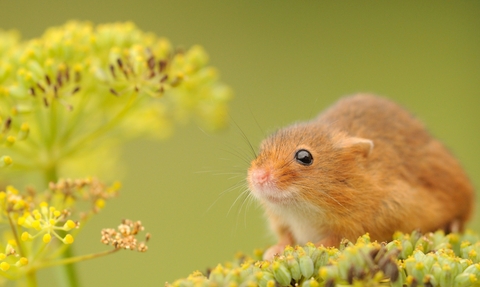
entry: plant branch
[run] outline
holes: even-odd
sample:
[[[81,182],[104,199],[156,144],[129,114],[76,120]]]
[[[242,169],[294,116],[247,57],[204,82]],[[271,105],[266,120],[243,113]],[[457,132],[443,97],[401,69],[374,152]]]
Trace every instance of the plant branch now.
[[[52,260],[44,262],[32,268],[34,270],[38,270],[44,268],[55,266],[64,265],[68,266],[68,265],[82,261],[88,260],[105,256],[106,255],[112,254],[120,250],[122,250],[118,248],[113,249],[105,251],[102,252],[79,256],[60,259],[56,260]]]

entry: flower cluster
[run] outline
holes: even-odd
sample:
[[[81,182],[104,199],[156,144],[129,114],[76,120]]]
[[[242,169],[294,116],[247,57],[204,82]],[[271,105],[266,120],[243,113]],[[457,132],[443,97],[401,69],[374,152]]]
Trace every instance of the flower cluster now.
[[[54,202],[55,206],[74,211],[79,202],[78,201],[86,202],[88,205],[80,214],[80,218],[84,219],[89,216],[98,212],[104,207],[107,200],[117,196],[122,184],[118,182],[114,182],[111,186],[107,186],[95,178],[87,178],[83,179],[78,179],[74,180],[70,179],[60,179],[57,183],[50,182],[49,187],[45,195],[50,201]]]
[[[32,270],[48,266],[53,262],[66,247],[74,242],[74,237],[79,230],[80,225],[84,225],[91,215],[96,213],[105,206],[107,200],[117,195],[120,186],[118,182],[108,186],[93,178],[72,180],[68,179],[61,179],[56,182],[51,182],[46,190],[41,193],[29,187],[24,193],[12,186],[7,186],[5,191],[0,191],[0,223],[10,226],[10,231],[5,234],[8,243],[4,246],[0,242],[0,250],[6,250],[0,256],[0,274],[11,279],[16,279]],[[75,210],[85,202],[89,209],[80,211]],[[55,244],[50,244],[52,240],[57,240],[64,245],[60,248]],[[76,221],[72,220],[73,217],[78,217]],[[45,251],[51,249],[50,253]]]
[[[132,22],[95,25],[90,23],[73,21],[62,26],[50,28],[40,37],[22,42],[18,33],[0,31],[0,169],[0,182],[26,185],[25,179],[33,179],[24,193],[9,185],[0,194],[0,222],[5,239],[0,241],[0,275],[8,279],[25,279],[20,285],[36,286],[36,270],[56,265],[63,265],[64,277],[76,286],[73,263],[106,255],[122,249],[147,251],[148,233],[144,243],[136,240],[143,227],[139,221],[124,220],[117,230],[103,229],[101,242],[112,245],[114,249],[88,255],[74,256],[70,247],[79,231],[90,218],[104,208],[106,201],[116,196],[121,186],[118,182],[108,186],[94,178],[83,178],[92,175],[109,179],[113,175],[118,175],[117,151],[122,141],[142,135],[163,138],[172,133],[174,122],[185,123],[192,117],[208,130],[223,128],[227,122],[227,104],[232,96],[230,88],[219,81],[218,71],[208,64],[208,56],[201,46],[194,46],[189,49],[174,48],[168,40],[140,30]],[[81,180],[61,179],[69,176]],[[40,190],[31,186],[43,186]]]
[[[15,33],[0,33],[0,167],[13,165],[13,169],[45,170],[57,163],[61,165],[58,171],[70,175],[79,175],[78,170],[81,166],[90,172],[99,170],[107,161],[98,155],[110,150],[118,141],[143,134],[159,137],[164,137],[171,133],[173,121],[184,122],[192,116],[208,129],[218,129],[226,124],[227,104],[231,97],[230,88],[220,82],[216,69],[208,65],[208,57],[202,47],[196,46],[186,50],[173,48],[168,40],[140,30],[131,23],[119,23],[94,26],[87,22],[70,22],[63,26],[51,28],[41,37],[21,43]]]
[[[151,236],[148,232],[145,236],[145,242],[138,243],[137,238],[136,238],[140,232],[144,230],[143,224],[139,221],[134,222],[130,220],[126,219],[118,226],[117,230],[111,228],[103,229],[101,233],[102,233],[101,242],[107,245],[112,245],[116,249],[121,249],[136,250],[140,252],[146,252],[148,248],[146,245]]]
[[[480,278],[480,239],[476,234],[468,233],[463,235],[455,234],[445,235],[442,231],[423,235],[418,232],[407,234],[397,233],[392,241],[388,243],[371,242],[368,234],[359,238],[355,244],[347,241],[342,241],[340,248],[334,248],[316,247],[312,244],[293,247],[287,246],[282,254],[269,261],[260,260],[262,253],[257,251],[253,258],[245,256],[237,256],[236,261],[217,266],[204,274],[198,271],[193,273],[185,279],[180,279],[166,286],[182,287],[199,286],[310,286],[431,286],[479,286]]]
[[[6,277],[12,277],[6,274],[12,273],[11,269],[15,269],[16,272],[18,269],[28,264],[29,260],[25,257],[21,256],[17,250],[18,248],[17,242],[11,238],[4,247],[1,243],[0,247],[3,252],[0,252],[0,273]],[[6,272],[10,270],[9,273]]]
[[[18,225],[26,229],[31,229],[38,233],[32,236],[30,232],[24,231],[21,236],[22,241],[30,241],[42,235],[42,241],[45,243],[49,243],[52,238],[52,234],[65,244],[71,244],[74,240],[72,234],[66,234],[63,238],[57,231],[69,231],[72,229],[77,227],[78,223],[76,223],[71,220],[65,220],[69,214],[69,212],[65,210],[61,212],[52,206],[49,207],[48,202],[41,202],[38,209],[34,209],[31,213],[26,211],[22,216],[18,218]]]

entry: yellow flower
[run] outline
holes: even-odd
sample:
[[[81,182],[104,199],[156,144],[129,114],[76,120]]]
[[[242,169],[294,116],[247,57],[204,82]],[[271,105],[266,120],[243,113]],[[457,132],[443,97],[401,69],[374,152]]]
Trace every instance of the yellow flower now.
[[[49,243],[52,239],[52,235],[61,241],[66,244],[71,244],[73,241],[73,237],[69,234],[63,237],[57,232],[62,231],[68,231],[77,226],[77,224],[71,220],[66,220],[67,214],[66,212],[61,212],[52,206],[49,206],[47,202],[41,202],[38,209],[34,209],[31,213],[26,211],[18,220],[18,224],[23,227],[29,229],[34,229],[33,235],[28,232],[23,232],[21,236],[21,241],[30,241],[42,235],[42,241],[45,243]]]
[[[142,134],[158,137],[165,137],[171,134],[175,122],[184,122],[192,117],[209,129],[217,129],[225,126],[228,112],[227,105],[232,96],[231,90],[219,80],[217,71],[208,64],[208,56],[202,47],[198,45],[186,50],[176,50],[167,39],[157,37],[151,33],[144,33],[131,22],[107,24],[95,26],[88,22],[71,21],[62,26],[50,28],[39,38],[20,44],[17,36],[11,33],[0,33],[0,79],[0,94],[9,94],[0,98],[0,153],[10,157],[3,160],[3,166],[11,165],[11,159],[16,162],[16,166],[44,170],[60,159],[67,163],[81,159],[92,162],[83,172],[78,169],[85,166],[77,163],[67,167],[73,170],[73,175],[84,175],[85,171],[96,173],[101,170],[113,170],[101,165],[108,164],[107,156],[99,156],[104,145],[110,150],[121,140]],[[50,133],[41,133],[45,126],[49,127]],[[37,121],[39,117],[45,118],[46,122]],[[108,140],[108,134],[116,134]],[[53,144],[58,149],[50,149]],[[36,143],[27,145],[23,142]]]

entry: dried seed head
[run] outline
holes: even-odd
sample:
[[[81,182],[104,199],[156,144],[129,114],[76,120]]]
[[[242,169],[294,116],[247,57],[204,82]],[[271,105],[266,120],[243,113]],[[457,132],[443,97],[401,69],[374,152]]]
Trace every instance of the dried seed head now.
[[[144,230],[144,228],[140,221],[135,222],[127,219],[124,219],[120,225],[118,226],[117,230],[110,228],[103,229],[101,232],[101,241],[103,244],[110,245],[117,249],[123,249],[136,250],[140,252],[146,252],[148,249],[146,243],[151,237],[149,233],[145,236],[145,242],[138,242],[136,237],[139,233],[139,232]]]

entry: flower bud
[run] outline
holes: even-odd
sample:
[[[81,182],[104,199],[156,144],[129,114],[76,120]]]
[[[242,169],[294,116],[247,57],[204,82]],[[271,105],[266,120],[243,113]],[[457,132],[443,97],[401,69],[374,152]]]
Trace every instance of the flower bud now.
[[[28,259],[24,257],[22,257],[14,264],[18,267],[21,267],[27,265],[28,263]]]
[[[450,265],[446,264],[445,263],[442,267],[442,271],[440,274],[438,279],[439,279],[440,286],[453,286],[453,282],[452,269]]]
[[[468,267],[464,270],[464,273],[473,274],[477,276],[478,277],[480,277],[480,265],[478,262],[477,264],[473,264]]]
[[[51,235],[48,233],[44,235],[42,239],[44,243],[49,243],[51,240]]]
[[[319,272],[320,278],[321,278],[325,281],[327,281],[330,279],[334,279],[338,277],[338,267],[334,265],[328,265],[330,266],[325,266],[320,268]]]
[[[73,220],[69,219],[70,220],[67,220],[63,226],[63,228],[66,230],[64,231],[68,231],[76,227],[77,227],[77,225]]]
[[[455,278],[455,286],[461,287],[476,286],[475,283],[479,282],[478,281],[478,279],[474,274],[462,273]],[[437,285],[432,285],[435,286]]]
[[[17,135],[18,140],[23,140],[27,138],[29,134],[29,129],[30,131],[29,125],[27,123],[23,123],[20,127],[20,129]]]
[[[414,250],[413,246],[411,242],[407,240],[405,240],[401,242],[401,245],[400,258],[407,258],[412,254]]]
[[[286,258],[286,262],[289,269],[291,273],[292,278],[296,281],[298,281],[301,277],[302,275],[299,264],[293,255],[288,255]]]
[[[2,156],[0,159],[0,167],[5,167],[10,166],[13,162],[12,158],[9,156]]]
[[[317,258],[314,262],[314,268],[315,270],[319,270],[321,267],[326,266],[329,260],[329,256],[328,252],[323,248],[325,247],[320,247],[318,250],[317,248],[318,252]]]
[[[416,262],[414,267],[412,270],[412,276],[416,278],[419,282],[422,282],[424,277],[425,276],[427,271],[423,262]]]
[[[429,274],[426,274],[423,279],[423,285],[426,286],[439,286],[439,285],[436,279],[433,275]]]
[[[275,279],[279,282],[281,286],[289,286],[292,279],[291,275],[288,269],[283,263],[283,262],[276,261],[272,263],[272,268],[274,275]]]
[[[21,236],[21,240],[24,241],[28,241],[32,240],[33,237],[27,232],[23,232]]]
[[[300,254],[299,261],[300,269],[302,274],[305,278],[309,278],[313,275],[314,269],[314,264],[311,258],[305,254]]]
[[[313,278],[312,278],[308,280],[303,282],[302,287],[318,287],[319,285],[319,283]]]
[[[273,281],[273,286],[275,286],[275,279],[272,273],[265,271],[263,271],[262,274],[262,278],[261,278],[258,280],[260,287],[272,286],[271,284]]]
[[[1,262],[0,265],[0,270],[4,271],[8,271],[10,268],[10,264],[9,264],[6,262]]]
[[[67,234],[64,238],[63,240],[64,244],[72,244],[74,241],[74,239],[72,235],[71,234]]]

